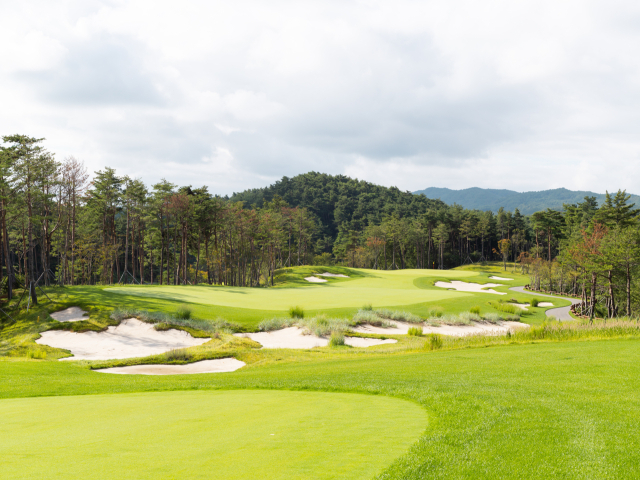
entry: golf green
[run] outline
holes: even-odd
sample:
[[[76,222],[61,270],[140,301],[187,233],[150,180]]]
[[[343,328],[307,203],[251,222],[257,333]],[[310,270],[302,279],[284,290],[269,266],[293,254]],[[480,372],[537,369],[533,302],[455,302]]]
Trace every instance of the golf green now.
[[[386,307],[422,303],[459,297],[466,294],[437,288],[431,289],[419,288],[414,282],[421,278],[442,276],[442,270],[411,270],[377,271],[366,270],[367,277],[344,280],[328,279],[327,283],[305,285],[286,288],[252,288],[196,286],[134,286],[107,288],[108,292],[203,304],[264,310],[286,310],[290,307],[297,305],[310,310],[352,307],[360,307],[365,304],[370,304],[374,307]],[[461,271],[447,271],[447,277],[464,278],[478,276],[477,272]]]
[[[426,428],[427,418],[425,411],[416,404],[391,397],[358,394],[253,390],[193,391],[7,399],[0,401],[0,454],[3,478],[84,478],[152,479],[163,478],[285,479],[294,478],[332,479],[371,478],[408,450]]]

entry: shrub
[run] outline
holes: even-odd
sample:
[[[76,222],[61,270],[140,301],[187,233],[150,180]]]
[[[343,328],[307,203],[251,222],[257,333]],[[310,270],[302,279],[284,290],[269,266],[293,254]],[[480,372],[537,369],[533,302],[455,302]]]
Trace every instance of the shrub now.
[[[187,320],[191,319],[192,313],[192,311],[190,307],[183,305],[179,307],[178,307],[175,314],[176,318],[183,320]]]
[[[335,331],[331,333],[331,336],[329,342],[329,346],[333,347],[340,346],[344,346],[345,344],[345,340],[344,333],[339,331]]]
[[[539,303],[539,300],[537,298],[533,298],[530,302],[530,306],[533,307],[537,307]]]
[[[444,310],[441,306],[430,307],[427,313],[428,318],[439,318],[443,316],[444,314]]]
[[[408,330],[407,334],[410,336],[423,336],[423,332],[422,328],[418,327],[410,327]]]
[[[434,350],[441,349],[443,345],[442,339],[440,335],[436,334],[429,334],[428,336],[428,340],[426,344],[427,348],[431,350]]]
[[[268,332],[283,329],[292,326],[294,322],[292,319],[279,317],[275,317],[270,319],[265,319],[260,322],[258,326],[258,330],[264,332]]]
[[[192,355],[184,348],[180,349],[173,349],[168,352],[164,353],[164,357],[165,357],[167,361],[186,361],[191,359]]]
[[[360,309],[363,311],[372,311],[373,309],[373,308],[371,303],[367,304],[366,304]]]
[[[289,312],[290,317],[300,319],[304,318],[304,311],[302,307],[296,306],[294,307],[290,307]]]
[[[475,306],[471,308],[470,308],[469,312],[474,314],[479,315],[480,313],[480,306]]]

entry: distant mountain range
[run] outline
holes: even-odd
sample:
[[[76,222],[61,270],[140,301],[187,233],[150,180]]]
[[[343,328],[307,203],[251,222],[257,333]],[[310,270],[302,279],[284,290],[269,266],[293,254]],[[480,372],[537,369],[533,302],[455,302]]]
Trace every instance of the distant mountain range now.
[[[604,202],[605,194],[600,194],[588,191],[573,191],[563,188],[540,191],[520,192],[503,189],[485,189],[477,187],[459,190],[444,188],[432,187],[412,193],[422,194],[431,199],[439,199],[450,205],[456,203],[468,209],[475,209],[484,211],[488,210],[496,212],[501,207],[512,212],[517,207],[522,214],[528,215],[549,208],[556,210],[562,210],[564,204],[570,204],[582,202],[585,196],[595,196],[600,206]],[[632,195],[630,201],[640,208],[640,196]]]

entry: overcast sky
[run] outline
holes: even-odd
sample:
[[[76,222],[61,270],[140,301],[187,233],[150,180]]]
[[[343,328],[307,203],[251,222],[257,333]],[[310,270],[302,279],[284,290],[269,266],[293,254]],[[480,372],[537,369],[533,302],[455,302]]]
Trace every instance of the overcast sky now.
[[[312,170],[347,175],[410,191],[434,186],[458,189],[475,186],[523,191],[562,187],[600,192],[622,188],[640,194],[640,1],[399,1],[159,1],[28,1],[0,0],[0,135],[20,133],[47,138],[46,145],[60,160],[71,154],[83,160],[92,172],[107,166],[151,184],[163,177],[180,185],[208,185],[213,193],[228,194]]]

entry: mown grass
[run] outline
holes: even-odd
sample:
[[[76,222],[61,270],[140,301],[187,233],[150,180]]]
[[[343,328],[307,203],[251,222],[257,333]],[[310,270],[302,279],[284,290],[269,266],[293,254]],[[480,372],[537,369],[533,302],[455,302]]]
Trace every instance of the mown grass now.
[[[164,377],[110,375],[91,372],[84,366],[67,362],[27,361],[0,361],[0,397],[15,397],[215,389],[253,389],[346,392],[393,396],[418,402],[428,412],[429,425],[409,451],[387,466],[376,478],[388,479],[459,478],[563,478],[634,478],[640,476],[640,437],[635,433],[640,409],[640,340],[632,321],[608,330],[602,325],[599,337],[585,335],[588,329],[581,325],[569,329],[567,324],[548,324],[541,329],[544,338],[517,345],[505,337],[484,339],[505,342],[501,347],[447,350],[446,342],[438,349],[438,340],[447,341],[446,337],[415,338],[422,346],[419,351],[396,354],[351,355],[339,347],[326,357],[314,352],[270,351],[270,359],[254,363],[234,373]],[[118,419],[118,410],[107,396],[110,408],[102,409],[93,404],[92,415]],[[156,451],[169,452],[183,443],[171,440],[166,448],[159,444]],[[634,338],[590,341],[610,335],[629,335],[632,331]],[[193,412],[193,403],[177,404],[178,411]],[[559,342],[554,340],[568,335],[588,341]],[[56,409],[61,412],[74,410],[64,399]],[[217,421],[204,421],[210,434],[215,434]],[[239,458],[251,464],[251,454]],[[12,439],[9,433],[0,438]]]

